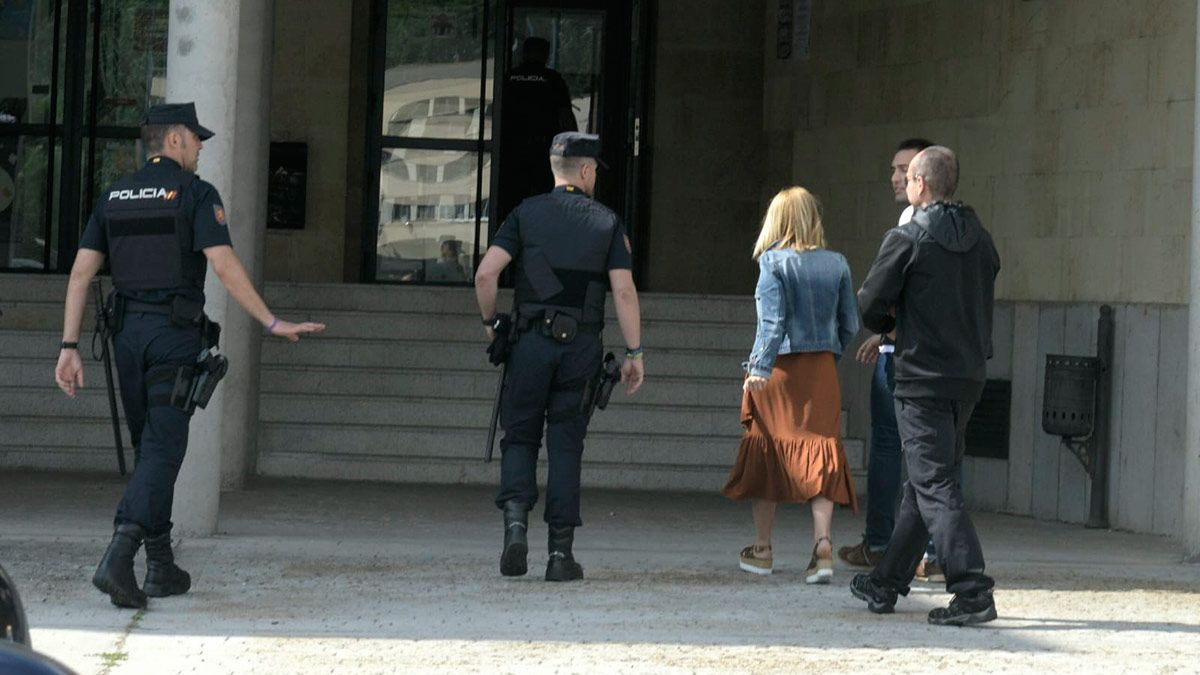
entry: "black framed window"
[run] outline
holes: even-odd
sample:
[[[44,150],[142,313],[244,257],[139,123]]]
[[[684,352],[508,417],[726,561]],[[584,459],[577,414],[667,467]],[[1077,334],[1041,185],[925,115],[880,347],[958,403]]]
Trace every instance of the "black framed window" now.
[[[137,144],[139,119],[146,106],[164,100],[169,0],[10,0],[0,3],[0,95],[0,271],[67,271],[73,259],[82,227],[102,186],[139,167],[143,159]]]
[[[487,209],[491,180],[493,61],[490,54],[488,28],[493,0],[374,0],[373,78],[372,127],[368,157],[368,204],[376,205],[366,217],[377,224],[376,240],[366,253],[367,280],[404,283],[469,284],[488,229]]]

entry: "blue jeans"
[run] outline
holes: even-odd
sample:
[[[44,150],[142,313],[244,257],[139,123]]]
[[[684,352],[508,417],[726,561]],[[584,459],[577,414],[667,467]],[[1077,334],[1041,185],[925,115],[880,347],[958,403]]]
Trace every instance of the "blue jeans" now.
[[[871,412],[871,429],[868,464],[866,531],[863,535],[868,547],[877,550],[886,548],[894,528],[896,504],[901,483],[901,445],[897,424],[893,392],[895,387],[893,354],[880,354],[873,371],[870,396]]]

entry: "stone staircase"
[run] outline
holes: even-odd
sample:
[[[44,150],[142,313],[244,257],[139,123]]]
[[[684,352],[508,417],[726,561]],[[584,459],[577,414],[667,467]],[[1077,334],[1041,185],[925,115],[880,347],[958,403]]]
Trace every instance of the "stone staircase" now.
[[[499,371],[487,365],[472,289],[452,288],[306,284],[267,284],[267,299],[272,309],[285,318],[321,320],[330,326],[324,335],[295,344],[270,339],[263,342],[257,472],[264,476],[436,483],[495,483],[499,463],[480,462]],[[588,432],[583,478],[588,485],[626,488],[715,491],[722,487],[739,442],[740,366],[753,339],[754,303],[742,297],[647,294],[642,297],[644,344],[647,350],[647,383],[632,400],[617,390],[607,411],[598,411]],[[52,382],[66,280],[61,276],[0,275],[0,438],[0,466],[72,470],[112,470],[115,464],[102,372],[96,363],[87,363],[87,386],[75,402],[63,397]],[[863,443],[847,438],[846,451],[862,488]],[[620,354],[621,338],[614,319],[605,333],[608,348]],[[86,360],[92,319],[89,312],[81,345]]]

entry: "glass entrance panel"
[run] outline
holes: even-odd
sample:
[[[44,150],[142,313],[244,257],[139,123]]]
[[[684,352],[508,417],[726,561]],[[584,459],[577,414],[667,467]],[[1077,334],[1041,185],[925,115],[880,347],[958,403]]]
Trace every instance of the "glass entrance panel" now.
[[[382,132],[384,136],[436,139],[475,140],[490,139],[492,83],[488,76],[481,93],[481,77],[484,72],[484,3],[479,0],[389,0],[384,77]],[[486,70],[490,75],[492,59],[488,59]]]
[[[98,91],[89,93],[96,98],[97,125],[101,126],[138,127],[145,108],[165,101],[166,92],[167,38],[169,18],[169,0],[123,0],[119,2],[102,2],[100,6],[100,55],[96,80]],[[91,50],[88,56],[90,74]]]
[[[40,124],[49,121],[54,34],[55,2],[47,0],[0,1],[0,108],[0,124]]]
[[[550,145],[555,134],[568,131],[602,132],[603,53],[606,12],[602,10],[516,6],[511,9],[508,30],[508,68],[503,79],[501,138],[498,182],[497,227],[523,199],[550,191],[554,183],[548,159]]]
[[[513,12],[511,55],[510,63],[520,65],[525,59],[525,43],[530,38],[540,38],[548,42],[549,51],[546,66],[562,77],[567,86],[576,130],[592,133],[601,133],[600,120],[605,12],[595,10],[575,10],[517,7]],[[513,103],[510,97],[506,105]]]
[[[45,137],[19,136],[0,136],[0,268],[18,270],[43,270],[45,266],[47,220],[54,215],[47,212],[48,167],[49,143]],[[51,263],[56,260],[52,250]]]
[[[377,234],[374,256],[375,280],[412,283],[463,284],[472,282],[480,229],[486,232],[489,188],[493,58],[488,58],[487,21],[489,0],[386,0],[387,26],[382,67],[381,124]]]
[[[378,280],[417,283],[466,283],[472,281],[476,246],[476,217],[477,153],[403,148],[386,150],[381,169],[376,276]]]

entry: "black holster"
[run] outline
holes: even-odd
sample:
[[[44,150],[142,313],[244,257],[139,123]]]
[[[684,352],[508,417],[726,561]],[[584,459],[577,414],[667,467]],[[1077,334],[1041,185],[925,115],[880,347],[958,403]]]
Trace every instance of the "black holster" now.
[[[620,363],[616,361],[615,357],[612,352],[608,352],[605,356],[600,368],[596,374],[587,381],[579,412],[590,417],[596,409],[604,410],[607,406],[614,388],[621,378]]]
[[[180,367],[177,372],[171,395],[171,405],[189,414],[197,408],[205,408],[210,400],[219,382],[226,375],[228,368],[228,359],[220,354],[218,348],[214,345],[201,352],[195,364]]]
[[[125,298],[114,289],[109,294],[107,300],[102,307],[106,332],[109,338],[119,333],[123,327],[125,312]]]
[[[492,341],[487,349],[488,359],[492,365],[497,366],[507,362],[510,354],[514,331],[512,319],[507,315],[498,315],[493,325],[493,336]]]
[[[177,372],[171,396],[171,405],[190,414],[198,407],[205,408],[210,400],[218,384],[228,371],[228,360],[218,350],[221,326],[202,313],[192,323],[200,323],[202,351],[194,364],[180,367]],[[176,321],[174,312],[171,320]],[[173,303],[172,310],[177,304]]]

